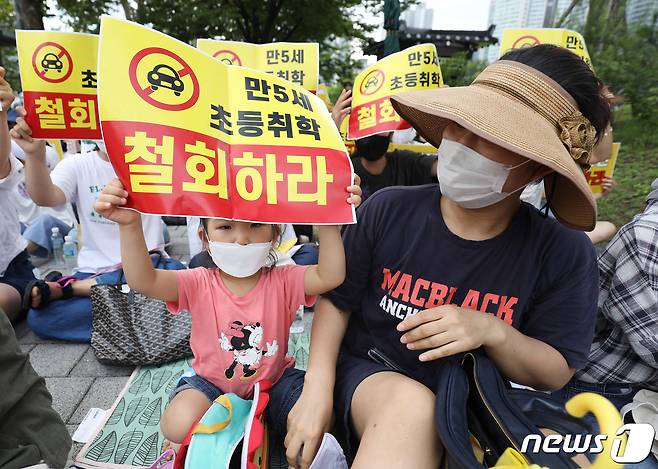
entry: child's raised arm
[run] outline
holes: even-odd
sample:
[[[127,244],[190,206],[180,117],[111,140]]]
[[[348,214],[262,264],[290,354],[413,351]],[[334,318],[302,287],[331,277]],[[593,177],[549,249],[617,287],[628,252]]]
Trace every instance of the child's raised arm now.
[[[306,295],[318,295],[329,291],[339,286],[344,281],[345,275],[345,254],[339,226],[332,225],[332,226],[318,226],[319,246],[319,260],[317,265],[313,265],[307,268],[304,280],[304,289]]]
[[[126,202],[128,195],[119,179],[114,179],[106,185],[95,204],[95,210],[104,217],[120,225],[120,235],[121,255],[124,273],[130,287],[148,297],[172,302],[178,300],[178,295],[176,275],[174,271],[155,269],[152,265],[144,237],[140,214],[133,210],[121,208]]]

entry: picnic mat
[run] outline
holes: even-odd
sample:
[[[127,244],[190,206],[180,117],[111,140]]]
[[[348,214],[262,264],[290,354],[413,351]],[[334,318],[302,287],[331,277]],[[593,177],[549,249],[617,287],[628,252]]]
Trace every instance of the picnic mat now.
[[[162,452],[164,438],[160,431],[160,418],[167,403],[169,394],[174,388],[179,378],[191,365],[191,358],[157,366],[148,366],[137,368],[130,377],[126,385],[107,414],[106,421],[82,448],[75,460],[76,466],[84,468],[141,468],[150,466]],[[307,364],[310,339],[310,323],[301,334],[290,334],[288,353],[296,358],[296,367],[305,370]],[[270,455],[269,468],[274,469],[288,469],[282,442],[270,435],[269,441]]]

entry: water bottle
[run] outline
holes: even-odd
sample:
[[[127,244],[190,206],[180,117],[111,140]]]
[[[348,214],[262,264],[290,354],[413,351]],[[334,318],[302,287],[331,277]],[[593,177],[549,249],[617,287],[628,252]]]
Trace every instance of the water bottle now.
[[[63,245],[63,259],[66,267],[68,271],[72,271],[76,267],[77,261],[77,246],[72,236],[68,235],[64,237],[65,241]]]
[[[53,257],[53,261],[56,266],[62,265],[63,259],[63,247],[64,241],[58,227],[53,227],[51,230],[51,242]]]

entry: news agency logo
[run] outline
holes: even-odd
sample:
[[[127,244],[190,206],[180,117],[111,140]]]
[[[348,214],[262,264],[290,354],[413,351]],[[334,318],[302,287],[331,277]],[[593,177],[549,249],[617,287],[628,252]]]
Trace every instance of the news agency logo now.
[[[608,435],[562,435],[558,434],[544,435],[531,434],[524,438],[521,449],[521,453],[537,454],[542,453],[549,453],[582,454],[586,453],[599,454],[604,451],[604,443],[608,440]],[[635,424],[625,424],[618,429],[612,441],[610,456],[614,462],[625,464],[643,462],[650,454],[655,435],[655,430],[651,424]]]

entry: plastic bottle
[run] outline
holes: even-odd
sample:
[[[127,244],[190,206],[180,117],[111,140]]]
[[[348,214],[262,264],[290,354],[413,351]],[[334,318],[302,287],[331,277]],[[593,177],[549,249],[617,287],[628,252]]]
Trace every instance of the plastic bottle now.
[[[65,264],[68,271],[72,271],[76,267],[77,261],[77,246],[72,236],[68,235],[64,237],[65,241],[63,245],[63,259]]]
[[[51,242],[53,257],[53,261],[55,265],[61,265],[63,262],[63,248],[64,240],[60,232],[58,227],[53,227],[51,230]]]

